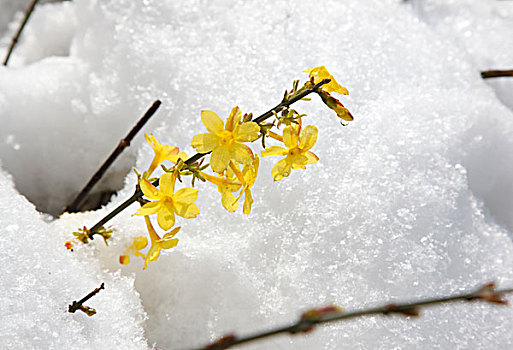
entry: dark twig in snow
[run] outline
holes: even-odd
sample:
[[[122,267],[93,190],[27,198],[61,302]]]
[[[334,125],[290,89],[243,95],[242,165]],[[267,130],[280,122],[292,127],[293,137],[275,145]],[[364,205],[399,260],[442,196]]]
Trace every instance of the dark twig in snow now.
[[[126,136],[121,140],[117,146],[89,181],[71,203],[62,210],[65,212],[76,212],[80,210],[80,205],[87,195],[97,182],[101,179],[103,175],[127,146],[128,147],[131,141],[147,122],[155,113],[161,104],[162,101],[156,100]]]
[[[483,79],[501,77],[513,77],[513,70],[490,70],[486,71],[483,71],[482,70],[481,75]]]
[[[313,309],[305,312],[296,323],[288,326],[280,327],[271,330],[258,333],[244,337],[239,337],[234,334],[230,334],[221,338],[215,342],[198,349],[203,350],[222,350],[237,345],[283,333],[295,334],[313,331],[316,325],[331,322],[365,316],[381,314],[387,316],[391,314],[400,314],[406,316],[419,316],[420,308],[431,305],[451,302],[480,300],[492,303],[505,305],[509,302],[503,298],[503,294],[512,293],[513,289],[495,290],[495,283],[489,283],[474,291],[463,294],[422,300],[416,302],[397,304],[399,303],[390,303],[380,307],[349,312],[345,312],[335,306],[330,306],[318,309]]]
[[[279,113],[285,108],[302,99],[311,93],[316,92],[321,86],[330,82],[330,79],[324,79],[324,80],[311,87],[306,89],[291,99],[283,101],[276,106],[255,119],[254,118],[253,122],[259,123],[274,115],[274,112]],[[143,195],[141,190],[137,190],[134,194],[105,217],[97,223],[90,229],[89,238],[94,240],[94,236],[101,227],[134,202]],[[198,153],[186,160],[185,165],[191,165],[209,153]],[[152,183],[154,186],[158,186],[159,181],[158,179]]]
[[[35,7],[39,0],[33,0],[29,7],[28,8],[25,13],[25,16],[18,30],[13,38],[9,48],[6,56],[3,62],[3,66],[7,66],[8,62],[13,51],[18,41],[20,36],[26,25]]]
[[[88,315],[89,316],[91,316],[95,314],[96,312],[97,311],[93,309],[82,304],[91,298],[95,295],[101,291],[99,290],[105,289],[104,287],[104,283],[102,283],[100,287],[95,289],[83,298],[78,301],[74,301],[68,306],[68,310],[70,313],[74,313],[78,310],[82,311]]]

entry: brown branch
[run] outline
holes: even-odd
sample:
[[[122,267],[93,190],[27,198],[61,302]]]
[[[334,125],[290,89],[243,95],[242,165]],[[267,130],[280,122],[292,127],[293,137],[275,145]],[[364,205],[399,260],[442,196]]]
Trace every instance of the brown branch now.
[[[513,70],[490,70],[486,71],[483,71],[482,70],[481,75],[483,79],[501,77],[513,77]]]
[[[345,313],[340,308],[333,306],[310,310],[304,313],[296,323],[288,326],[281,327],[244,337],[238,337],[234,334],[229,334],[206,346],[199,348],[199,350],[223,350],[236,345],[276,335],[282,333],[296,334],[310,332],[319,324],[372,315],[380,315],[400,314],[406,316],[418,316],[420,312],[420,308],[432,305],[460,301],[470,301],[479,300],[504,305],[508,304],[507,300],[502,295],[512,293],[513,289],[495,290],[495,283],[489,283],[474,291],[463,294],[444,297],[421,300],[416,302],[399,304],[395,303],[390,303],[380,307],[367,309]]]
[[[8,62],[13,51],[18,41],[20,36],[26,25],[33,11],[39,0],[33,0],[29,7],[28,8],[25,13],[25,16],[18,30],[13,38],[9,48],[6,56],[3,62],[3,66],[7,66]]]
[[[95,289],[83,298],[78,301],[73,301],[68,307],[68,312],[73,313],[74,313],[78,310],[82,311],[88,315],[89,316],[93,316],[96,312],[97,311],[93,309],[82,304],[91,298],[95,295],[101,291],[99,290],[105,289],[104,287],[104,283],[102,283],[100,287]]]
[[[80,205],[87,195],[97,182],[101,179],[103,175],[127,146],[128,147],[131,141],[147,122],[155,113],[161,104],[162,101],[156,100],[126,136],[122,139],[114,150],[75,198],[71,203],[62,210],[65,212],[76,212],[80,210]]]
[[[264,121],[276,113],[278,113],[292,104],[302,99],[313,92],[317,92],[321,86],[330,82],[330,79],[324,79],[324,80],[305,90],[288,100],[283,100],[276,106],[255,119],[254,118],[253,122],[259,123]],[[133,203],[143,195],[141,190],[139,189],[129,198],[110,213],[94,225],[89,231],[88,235],[90,239],[94,239],[94,236],[100,228],[101,228],[109,221]],[[191,165],[209,153],[197,153],[184,162],[187,165]],[[158,179],[151,184],[158,187],[159,181]]]

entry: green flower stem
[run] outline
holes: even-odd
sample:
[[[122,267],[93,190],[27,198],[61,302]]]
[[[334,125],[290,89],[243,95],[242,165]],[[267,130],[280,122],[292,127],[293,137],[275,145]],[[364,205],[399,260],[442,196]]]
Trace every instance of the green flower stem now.
[[[489,283],[474,291],[462,294],[444,297],[427,299],[409,303],[390,303],[384,306],[350,312],[337,311],[332,307],[322,309],[312,310],[306,313],[294,324],[258,333],[245,337],[238,337],[234,334],[227,335],[215,342],[198,349],[201,350],[218,350],[227,349],[233,346],[268,337],[283,333],[295,334],[311,332],[317,324],[321,324],[372,315],[380,315],[401,314],[404,316],[419,316],[420,308],[432,305],[460,301],[470,301],[479,300],[491,303],[506,305],[508,301],[502,297],[505,294],[513,293],[513,289],[496,290],[494,283]]]
[[[311,93],[316,92],[321,86],[330,82],[330,79],[325,79],[310,88],[307,88],[289,100],[284,100],[276,106],[263,114],[252,121],[258,123],[262,122],[269,118],[280,112],[285,108],[302,99]],[[143,195],[142,191],[139,188],[133,195],[93,226],[92,226],[88,235],[90,239],[94,239],[93,237],[101,227],[102,227],[113,218],[125,209]],[[198,153],[188,159],[185,163],[186,165],[190,165],[197,161],[209,153]],[[155,186],[159,186],[159,181],[158,179],[151,183]]]

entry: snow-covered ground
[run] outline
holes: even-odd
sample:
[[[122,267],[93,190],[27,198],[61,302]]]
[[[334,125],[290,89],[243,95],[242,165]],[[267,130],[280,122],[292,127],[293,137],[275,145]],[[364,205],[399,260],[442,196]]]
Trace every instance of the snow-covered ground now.
[[[0,266],[0,340],[0,348],[13,349],[183,349],[202,345],[228,332],[247,333],[291,322],[308,308],[334,303],[348,310],[377,304],[454,293],[494,280],[501,287],[513,287],[513,78],[482,81],[479,70],[513,68],[513,2],[491,0],[359,1],[191,1],[76,0],[38,5],[7,67],[0,67]],[[234,105],[258,115],[276,104],[294,79],[307,78],[301,70],[323,64],[351,93],[342,100],[356,118],[345,128],[318,98],[295,105],[320,132],[314,151],[321,161],[275,184],[269,172],[276,160],[264,157],[253,193],[255,201],[251,215],[227,213],[220,205],[218,190],[199,184],[201,213],[196,220],[181,220],[180,244],[142,272],[142,260],[121,267],[117,260],[132,237],[145,234],[144,220],[134,215],[135,205],[110,222],[117,230],[108,248],[99,240],[68,253],[63,244],[79,226],[90,226],[132,194],[136,179],[130,167],[145,170],[154,154],[140,134],[98,189],[122,189],[104,209],[52,219],[34,209],[55,214],[72,198],[150,104],[160,98],[164,104],[143,131],[154,133],[161,142],[179,146],[192,155],[191,136],[205,131],[200,119],[201,109],[215,110],[224,120]],[[483,304],[462,304],[425,309],[420,318],[370,317],[323,327],[305,336],[283,336],[248,345],[247,349],[504,349],[513,347],[513,308]],[[0,0],[0,55],[2,59],[23,15],[18,11],[31,1]],[[93,317],[67,313],[67,306],[103,283],[106,287],[87,304],[99,312]]]

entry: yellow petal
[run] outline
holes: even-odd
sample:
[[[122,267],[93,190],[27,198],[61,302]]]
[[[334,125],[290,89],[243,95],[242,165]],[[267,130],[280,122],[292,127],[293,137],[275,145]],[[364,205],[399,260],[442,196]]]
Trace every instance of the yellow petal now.
[[[161,250],[160,246],[157,244],[153,245],[152,246],[146,256],[145,263],[143,269],[146,269],[149,262],[157,260],[160,254],[160,250]]]
[[[202,111],[201,112],[201,118],[203,123],[207,129],[210,133],[216,134],[222,131],[223,129],[223,122],[221,118],[214,112],[209,110],[204,110]]]
[[[322,89],[328,92],[328,93],[333,92],[335,92],[344,95],[348,95],[349,93],[347,89],[339,84],[334,78],[334,77],[330,75],[328,79],[331,79],[330,83],[326,84],[322,86]]]
[[[230,159],[230,150],[228,146],[224,145],[220,145],[213,150],[211,155],[210,162],[211,166],[214,171],[218,173],[222,173],[227,167],[229,163]]]
[[[286,157],[285,159],[280,160],[272,169],[271,173],[272,177],[273,175],[274,181],[280,181],[284,177],[288,177],[290,174],[291,169],[291,165],[288,161]]]
[[[267,147],[265,150],[261,151],[262,158],[263,157],[275,155],[281,156],[286,155],[288,151],[284,148],[279,146],[270,146],[272,147]]]
[[[198,214],[199,216],[200,211],[198,207],[194,204],[187,204],[177,203],[175,207],[175,210],[176,214],[184,218],[188,219],[197,217]]]
[[[177,239],[172,239],[168,240],[165,240],[160,243],[161,248],[164,249],[169,249],[175,247],[178,243],[179,240]]]
[[[149,216],[144,216],[144,217],[148,232],[149,233],[152,244],[153,246],[153,242],[160,239],[160,238],[156,232],[153,227],[150,219]]]
[[[160,156],[156,154],[153,159],[152,162],[149,167],[147,171],[147,176],[149,177],[152,173],[163,160]]]
[[[141,250],[145,248],[146,247],[148,243],[147,238],[142,236],[139,236],[134,238],[132,246],[136,249],[134,250]]]
[[[251,192],[248,188],[245,192],[245,199],[243,207],[243,213],[246,214],[250,214],[251,209],[253,202],[253,200]]]
[[[142,179],[140,183],[140,187],[143,193],[148,199],[153,200],[157,200],[161,198],[161,195],[159,190],[148,181],[146,179]]]
[[[169,196],[173,196],[175,182],[176,180],[176,176],[172,173],[164,173],[161,177],[159,181],[160,191],[161,195]]]
[[[142,257],[140,258],[145,259],[145,255],[142,253],[138,251],[135,251],[134,254],[134,256],[138,257]]]
[[[254,157],[253,153],[249,147],[241,143],[234,142],[231,146],[230,149],[232,157],[234,160],[242,164],[252,163]]]
[[[245,180],[243,174],[239,169],[238,167],[234,162],[230,161],[230,168],[233,172],[242,185],[245,185]]]
[[[180,231],[181,227],[177,227],[175,228],[171,231],[167,233],[163,236],[163,239],[169,239],[173,237]]]
[[[161,145],[157,140],[154,135],[150,133],[149,135],[147,134],[145,134],[145,138],[147,142],[147,143],[151,145],[155,153],[158,153],[161,147]]]
[[[298,135],[297,128],[291,125],[285,128],[283,132],[283,140],[285,145],[290,149],[296,147],[298,144],[299,139]]]
[[[198,196],[198,190],[197,190],[190,188],[185,188],[178,190],[173,197],[173,201],[176,203],[186,204],[190,204],[197,200]]]
[[[323,68],[325,69],[325,67],[323,66],[316,66],[318,67],[314,67],[303,71],[303,72],[308,73],[311,75],[317,75],[319,71]]]
[[[191,141],[191,146],[196,149],[197,152],[202,153],[207,153],[211,151],[218,146],[219,142],[219,138],[215,135],[211,133],[202,133],[204,134],[199,134],[194,136],[192,142]]]
[[[214,176],[201,172],[201,175],[208,181],[214,184],[219,186],[223,185],[225,180],[223,178]]]
[[[318,128],[312,125],[309,125],[302,129],[300,136],[300,149],[304,151],[308,150],[314,146],[316,142],[318,134]]]
[[[299,169],[305,169],[306,163],[307,165],[308,160],[307,156],[306,156],[302,154],[298,154],[291,159],[289,160],[292,166],[292,169],[296,170]]]
[[[161,153],[162,153],[164,157],[166,157],[170,155],[175,155],[179,153],[179,148],[174,146],[172,146],[165,144],[162,149]]]
[[[180,152],[179,154],[175,155],[170,155],[165,159],[171,161],[176,164],[178,161],[180,159],[184,161],[188,160],[188,157],[186,153],[184,152]],[[204,151],[203,153],[205,153]]]
[[[160,227],[164,230],[168,230],[174,225],[175,221],[175,216],[173,210],[173,206],[169,205],[162,205],[160,210],[157,215],[157,220]]]
[[[225,130],[230,131],[234,131],[239,123],[241,118],[241,112],[238,106],[237,106],[232,109],[232,110],[226,122],[225,126]]]
[[[219,192],[223,193],[225,191],[231,192],[235,192],[239,190],[241,186],[241,184],[234,181],[231,181],[227,182],[218,188]]]
[[[316,163],[319,159],[313,152],[309,151],[305,152],[305,155],[308,159],[307,164],[312,164]]]
[[[251,142],[259,138],[260,128],[258,124],[253,122],[247,122],[242,124],[236,129],[236,133],[234,135],[235,141],[242,142]]]
[[[252,187],[256,179],[258,173],[259,165],[259,159],[258,155],[255,155],[255,158],[252,165],[244,165],[242,172],[247,186],[248,188]]]
[[[156,201],[154,202],[149,202],[147,203],[137,210],[136,215],[144,216],[151,215],[152,215],[158,212],[160,207],[160,201]]]
[[[232,192],[227,191],[223,191],[222,194],[222,199],[221,197],[222,204],[225,209],[230,212],[235,212],[238,207],[238,202],[237,202],[235,197]]]

